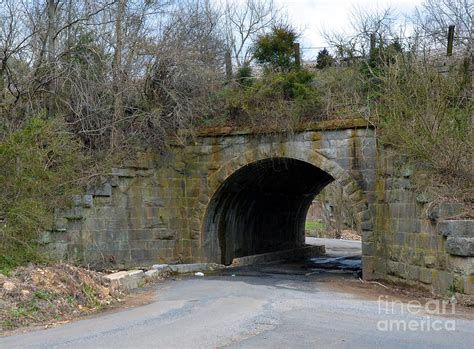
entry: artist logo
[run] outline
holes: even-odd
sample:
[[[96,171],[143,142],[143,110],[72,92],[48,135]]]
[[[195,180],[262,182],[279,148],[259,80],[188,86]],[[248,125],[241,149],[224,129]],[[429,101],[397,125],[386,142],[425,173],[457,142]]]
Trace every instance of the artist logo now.
[[[413,300],[407,303],[390,299],[386,296],[380,296],[378,300],[378,313],[383,318],[377,322],[377,329],[384,332],[401,331],[423,331],[427,332],[434,331],[455,331],[455,320],[446,318],[443,318],[443,316],[455,314],[455,304],[444,300],[433,300],[423,303],[417,300]]]

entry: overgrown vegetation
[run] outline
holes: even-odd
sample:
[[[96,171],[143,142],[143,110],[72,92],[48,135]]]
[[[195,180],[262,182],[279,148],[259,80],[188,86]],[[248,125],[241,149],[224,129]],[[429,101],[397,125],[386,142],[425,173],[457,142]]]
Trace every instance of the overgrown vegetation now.
[[[327,40],[333,49],[320,51],[315,67],[299,66],[295,49],[298,33],[284,21],[271,0],[246,0],[242,4],[230,1],[220,8],[206,1],[178,1],[145,0],[91,1],[53,0],[45,2],[7,0],[0,3],[0,12],[3,23],[0,27],[0,154],[0,268],[5,272],[18,264],[43,260],[36,247],[37,234],[50,226],[54,207],[65,205],[72,193],[81,191],[83,184],[101,172],[106,159],[123,158],[138,149],[162,151],[178,129],[222,125],[247,126],[269,132],[293,129],[303,122],[335,118],[363,117],[378,127],[381,140],[436,174],[460,193],[472,192],[473,108],[471,77],[462,64],[454,65],[447,73],[440,74],[430,57],[433,49],[445,33],[451,16],[456,20],[456,45],[464,50],[472,39],[472,4],[457,0],[440,4],[429,0],[419,9],[414,38],[400,39],[393,14],[390,10],[380,12],[358,11],[353,18],[354,35],[328,35]],[[225,75],[225,60],[229,55],[236,71],[232,79]]]
[[[58,323],[63,323],[79,315],[95,312],[116,302],[123,296],[122,292],[110,286],[110,282],[104,278],[101,274],[65,264],[58,264],[50,267],[37,267],[31,266],[18,268],[9,278],[2,277],[0,280],[5,287],[0,288],[0,297],[2,301],[0,308],[0,332],[6,331],[25,326]]]
[[[295,46],[298,35],[294,29],[288,26],[283,26],[279,25],[272,28],[271,32],[263,35],[258,38],[254,46],[254,52],[253,54],[257,62],[265,67],[266,69],[274,71],[289,71],[293,69],[297,69],[299,63],[295,55]]]
[[[220,107],[215,109],[217,113],[224,114],[224,123],[242,126],[250,126],[255,129],[271,131],[292,129],[305,120],[318,120],[321,116],[322,106],[319,91],[312,85],[314,81],[314,73],[306,70],[296,70],[287,72],[268,72],[259,78],[247,83],[230,86],[223,89],[217,96],[216,102]],[[210,122],[215,123],[215,118],[211,116]]]
[[[377,127],[378,137],[381,143],[391,147],[407,158],[408,165],[426,172],[429,179],[418,183],[420,190],[433,192],[436,196],[465,201],[472,204],[474,195],[473,141],[474,137],[472,83],[472,16],[467,14],[474,10],[473,4],[457,0],[448,2],[427,1],[418,9],[414,29],[414,35],[407,37],[400,36],[395,29],[397,18],[391,9],[371,11],[367,9],[356,9],[352,17],[353,36],[329,34],[325,38],[336,47],[334,58],[345,67],[324,68],[318,72],[317,79],[325,90],[322,101],[327,113],[363,117]],[[457,57],[446,58],[446,37],[439,35],[447,33],[448,25],[454,21],[457,25],[454,41],[457,45]]]
[[[77,189],[77,181],[80,176],[85,159],[81,157],[81,145],[69,134],[65,133],[65,128],[61,121],[56,119],[46,120],[39,116],[31,119],[21,128],[10,134],[0,144],[0,182],[2,186],[2,195],[0,195],[0,212],[4,221],[3,226],[0,230],[0,270],[23,264],[29,261],[39,261],[44,259],[36,250],[36,240],[41,230],[51,226],[52,212],[54,208],[64,205],[63,201]]]
[[[289,130],[301,124],[302,121],[314,121],[323,119],[322,107],[320,92],[315,85],[315,74],[307,69],[301,68],[295,57],[295,46],[298,35],[295,30],[288,26],[274,26],[270,32],[257,38],[253,48],[254,56],[263,70],[259,76],[252,76],[252,70],[247,65],[238,69],[235,83],[226,86],[216,94],[214,113],[210,115],[206,121],[215,124],[220,117],[223,123],[249,127],[270,132],[276,130]]]
[[[441,177],[445,177],[444,184],[452,184],[451,190],[459,190],[465,193],[473,189],[473,165],[474,143],[472,118],[474,110],[474,101],[472,97],[470,72],[464,70],[463,66],[454,67],[451,71],[445,74],[440,74],[434,67],[418,62],[410,62],[406,57],[385,68],[379,97],[376,102],[375,116],[380,130],[380,138],[385,144],[393,146],[400,152],[419,165],[430,168]]]

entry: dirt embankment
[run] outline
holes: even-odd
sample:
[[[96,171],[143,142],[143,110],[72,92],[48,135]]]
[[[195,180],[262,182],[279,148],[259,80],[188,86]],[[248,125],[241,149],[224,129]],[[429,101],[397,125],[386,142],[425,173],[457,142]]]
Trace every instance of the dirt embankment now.
[[[120,300],[124,295],[121,291],[113,288],[108,280],[100,273],[65,264],[57,264],[57,265],[41,267],[35,266],[22,267],[15,270],[13,274],[9,277],[0,274],[0,333],[20,327],[33,325],[62,323],[80,315],[96,312]]]

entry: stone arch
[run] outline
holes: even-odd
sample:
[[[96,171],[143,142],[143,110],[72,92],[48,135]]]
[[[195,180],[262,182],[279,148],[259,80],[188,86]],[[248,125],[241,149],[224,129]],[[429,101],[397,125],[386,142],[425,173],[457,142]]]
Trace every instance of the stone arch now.
[[[224,201],[219,202],[224,186],[237,174],[252,166],[279,159],[285,159],[298,167],[309,170],[306,164],[329,176],[331,180],[322,187],[332,181],[338,181],[343,189],[343,194],[352,201],[357,220],[357,230],[361,230],[362,225],[370,220],[370,214],[364,192],[353,177],[336,163],[313,149],[307,148],[294,149],[286,144],[280,144],[274,147],[266,145],[262,145],[253,150],[245,152],[227,161],[208,177],[208,187],[210,195],[206,209],[201,230],[201,244],[206,260],[211,261],[229,263],[231,255],[226,259],[219,236],[224,228],[215,223],[217,206]],[[297,208],[299,216],[306,215],[310,203],[305,201]],[[236,198],[226,200],[225,205],[235,205]],[[268,252],[257,248],[251,252],[259,253]],[[282,248],[296,247],[283,243]],[[296,243],[303,243],[300,238]],[[318,175],[315,169],[313,174]],[[238,254],[233,257],[242,256]]]

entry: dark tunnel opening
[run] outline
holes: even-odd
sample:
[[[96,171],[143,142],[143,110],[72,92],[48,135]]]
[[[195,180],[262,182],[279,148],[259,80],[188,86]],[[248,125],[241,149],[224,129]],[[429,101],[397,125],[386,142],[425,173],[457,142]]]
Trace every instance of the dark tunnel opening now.
[[[204,226],[203,242],[207,260],[229,265],[233,258],[293,248],[304,245],[305,237],[305,220],[308,209],[314,197],[328,184],[334,180],[330,175],[310,163],[290,158],[271,158],[247,165],[233,173],[221,186],[214,195],[207,209]]]

